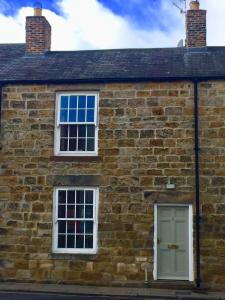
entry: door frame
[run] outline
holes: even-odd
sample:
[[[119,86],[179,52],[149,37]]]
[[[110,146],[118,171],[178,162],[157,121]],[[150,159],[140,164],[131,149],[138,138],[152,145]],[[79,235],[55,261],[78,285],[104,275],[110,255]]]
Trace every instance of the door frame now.
[[[157,268],[157,229],[158,217],[157,219],[158,211],[158,207],[165,206],[174,207],[180,207],[180,206],[184,207],[188,207],[189,211],[188,223],[189,231],[189,277],[188,281],[194,281],[194,276],[193,271],[194,273],[193,266],[193,206],[190,204],[173,204],[167,203],[169,204],[155,204],[154,207],[154,252],[153,271],[153,279],[156,280],[158,279]]]

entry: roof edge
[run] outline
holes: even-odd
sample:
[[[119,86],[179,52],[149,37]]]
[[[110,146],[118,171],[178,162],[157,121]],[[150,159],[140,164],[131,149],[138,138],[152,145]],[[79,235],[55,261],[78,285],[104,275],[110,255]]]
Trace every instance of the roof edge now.
[[[105,83],[113,83],[134,82],[150,82],[148,81],[157,82],[164,82],[185,81],[198,81],[219,80],[225,80],[225,76],[204,76],[200,77],[192,76],[186,76],[184,77],[168,77],[138,78],[97,78],[88,80],[86,79],[60,79],[38,80],[6,80],[0,81],[0,86],[6,85],[9,84],[75,84],[80,83],[78,84]]]

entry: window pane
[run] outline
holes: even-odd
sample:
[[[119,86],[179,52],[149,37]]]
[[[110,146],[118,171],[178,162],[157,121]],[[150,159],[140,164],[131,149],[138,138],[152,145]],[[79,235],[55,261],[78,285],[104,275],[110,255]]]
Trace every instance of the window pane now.
[[[85,193],[85,203],[88,204],[93,204],[93,191],[89,190],[88,189]]]
[[[95,147],[95,140],[93,138],[89,139],[91,138],[87,139],[87,151],[94,151]]]
[[[61,96],[61,108],[68,108],[68,96]]]
[[[67,197],[67,203],[69,203],[72,204],[70,203],[74,204],[75,202],[75,191],[73,190],[69,190],[67,195],[68,199]]]
[[[86,96],[79,96],[78,103],[78,108],[86,108]]]
[[[93,218],[93,206],[91,205],[86,205],[85,210],[85,218]]]
[[[84,248],[84,236],[82,235],[77,235],[76,238],[76,248]]]
[[[85,110],[83,109],[79,109],[78,112],[78,122],[85,122]]]
[[[78,137],[86,137],[86,125],[79,125],[78,128]]]
[[[85,224],[85,233],[91,234],[92,232],[93,234],[93,221],[86,221]]]
[[[66,221],[58,221],[58,232],[61,233],[66,233]]]
[[[84,205],[77,205],[76,208],[76,218],[84,218]]]
[[[73,235],[68,235],[67,238],[67,248],[74,248],[75,246],[75,236]]]
[[[87,108],[94,108],[95,106],[95,96],[88,96],[87,99]]]
[[[77,96],[70,96],[70,108],[77,108]]]
[[[78,139],[78,151],[85,151],[85,139],[84,138],[82,139]]]
[[[67,233],[71,233],[75,234],[75,221],[68,221],[67,224]]]
[[[67,116],[68,110],[66,110],[64,109],[60,111],[60,122],[67,122]]]
[[[76,202],[78,204],[83,204],[84,202],[84,191],[82,191],[78,190],[77,193],[76,197],[77,195]]]
[[[87,125],[87,137],[95,137],[95,126],[93,125]]]
[[[72,109],[74,110],[70,110],[69,113],[69,122],[76,122],[76,110]]]
[[[58,202],[59,204],[66,203],[66,191],[64,190],[59,190],[58,193]]]
[[[84,233],[84,221],[77,221],[76,224],[76,233]]]
[[[87,116],[86,121],[89,122],[94,122],[94,110],[90,109],[88,109],[87,112]]]
[[[67,236],[63,235],[58,235],[58,248],[65,248],[65,237]]]
[[[85,248],[93,248],[93,236],[91,235],[87,235],[89,236],[85,236]]]
[[[77,125],[69,125],[69,136],[72,137],[77,137]]]
[[[68,137],[68,125],[61,125],[60,128],[60,136],[63,137]]]
[[[68,139],[66,138],[67,139],[64,138],[62,139],[60,139],[60,151],[67,151],[68,147]]]
[[[70,218],[74,218],[75,214],[75,205],[67,205],[67,217]]]
[[[76,138],[74,139],[70,139],[69,142],[69,151],[76,151],[77,145],[77,139]]]
[[[58,208],[58,218],[65,218],[66,210],[66,206],[64,205],[59,205]]]

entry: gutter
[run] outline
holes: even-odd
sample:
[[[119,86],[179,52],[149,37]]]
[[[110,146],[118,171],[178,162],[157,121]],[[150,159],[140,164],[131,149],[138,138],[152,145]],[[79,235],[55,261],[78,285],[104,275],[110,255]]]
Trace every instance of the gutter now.
[[[193,80],[194,88],[194,132],[195,132],[194,136],[194,140],[195,164],[195,218],[196,240],[195,242],[196,246],[196,285],[199,289],[201,281],[200,275],[201,271],[200,260],[200,218],[201,220],[200,213],[200,186],[199,182],[200,182],[199,160],[199,150],[200,152],[199,143],[199,120],[198,89],[198,79]]]
[[[0,81],[0,133],[1,135],[1,130],[2,126],[1,128],[2,114],[2,97],[3,85]]]
[[[101,83],[116,83],[139,82],[150,82],[148,81],[157,82],[164,82],[185,81],[189,81],[193,82],[197,80],[198,81],[221,80],[225,80],[225,75],[219,76],[221,75],[217,76],[204,76],[200,77],[188,76],[176,77],[172,76],[154,77],[141,77],[131,78],[127,77],[117,78],[112,77],[106,78],[90,78],[84,79],[86,78],[80,79],[49,79],[45,80],[43,79],[15,80],[0,80],[0,85],[9,84],[22,84],[20,85],[27,84],[79,84],[89,84],[94,83],[92,84]]]
[[[3,87],[3,85],[0,81],[0,151],[2,148],[2,97],[3,99],[2,95]]]

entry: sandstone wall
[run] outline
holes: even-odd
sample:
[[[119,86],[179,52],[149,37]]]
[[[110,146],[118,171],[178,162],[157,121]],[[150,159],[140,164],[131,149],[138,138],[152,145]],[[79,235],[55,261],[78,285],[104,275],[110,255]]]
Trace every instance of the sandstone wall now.
[[[172,83],[140,83],[85,85],[53,85],[5,86],[3,92],[3,101],[0,167],[0,280],[77,283],[82,284],[117,285],[142,284],[144,280],[144,273],[141,266],[144,262],[153,262],[153,209],[155,203],[185,203],[194,204],[194,134],[193,85],[188,82],[176,82]],[[223,266],[225,262],[225,125],[225,82],[210,82],[200,84],[200,91],[201,201],[202,222],[201,233],[201,260],[202,278],[204,283],[212,287],[216,284],[225,285],[225,272]],[[96,256],[52,254],[52,229],[53,187],[56,181],[62,181],[70,175],[98,175],[100,188],[98,243],[99,249]],[[100,105],[99,116],[99,156],[95,158],[56,158],[53,153],[56,91],[87,91],[99,90]],[[166,190],[168,178],[177,185],[175,190]]]

